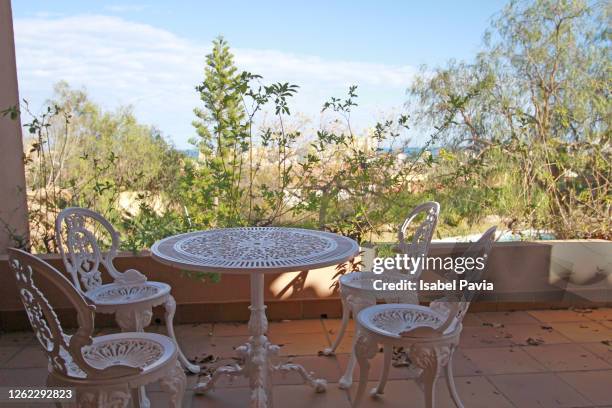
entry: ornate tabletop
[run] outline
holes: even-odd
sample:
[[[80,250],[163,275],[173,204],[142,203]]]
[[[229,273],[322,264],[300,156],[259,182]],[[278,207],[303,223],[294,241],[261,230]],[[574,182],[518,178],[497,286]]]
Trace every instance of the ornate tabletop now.
[[[339,264],[355,257],[359,251],[359,245],[352,239],[328,232],[294,228],[270,227],[246,227],[244,228],[232,228],[193,232],[169,237],[155,243],[151,249],[153,257],[163,263],[191,270],[210,272],[245,274],[254,272],[267,273],[300,271],[314,269]]]
[[[274,361],[279,352],[279,346],[270,343],[266,335],[268,327],[264,301],[264,274],[271,273],[305,271],[343,263],[359,254],[358,244],[353,240],[333,233],[295,228],[265,227],[219,229],[194,232],[169,237],[155,243],[151,249],[153,258],[160,262],[184,269],[197,271],[242,274],[249,274],[251,287],[251,298],[248,342],[235,349],[242,364],[232,364],[218,368],[215,372],[194,387],[195,393],[202,393],[214,388],[216,382],[223,376],[243,376],[249,378],[251,408],[264,408],[272,405],[272,372],[296,372],[318,392],[325,392],[326,380],[315,376],[298,364],[290,363],[278,364]]]

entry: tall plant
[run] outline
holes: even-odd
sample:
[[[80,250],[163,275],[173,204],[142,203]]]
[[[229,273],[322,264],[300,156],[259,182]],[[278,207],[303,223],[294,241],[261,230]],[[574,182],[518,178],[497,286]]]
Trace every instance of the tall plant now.
[[[138,123],[129,108],[120,108],[115,112],[104,111],[89,99],[85,91],[71,89],[65,81],[55,85],[53,97],[39,114],[30,110],[28,103],[3,112],[16,120],[20,117],[24,122],[25,148],[24,157],[29,215],[30,241],[22,246],[30,244],[33,250],[41,252],[56,252],[54,224],[58,212],[68,206],[80,206],[90,208],[102,213],[114,223],[134,218],[131,209],[137,205],[134,201],[163,203],[168,208],[172,200],[182,155],[170,146],[155,129]],[[134,233],[132,238],[140,236]]]
[[[603,5],[599,3],[590,4],[580,0],[539,0],[532,2],[511,1],[498,18],[493,22],[492,31],[485,36],[486,47],[472,63],[451,63],[424,76],[415,82],[411,91],[419,106],[417,117],[433,124],[454,110],[453,121],[445,133],[453,158],[446,163],[456,162],[453,174],[437,175],[446,179],[450,196],[456,204],[464,196],[466,209],[472,201],[490,204],[488,211],[504,215],[509,226],[514,229],[530,228],[552,230],[559,238],[594,237],[610,238],[612,215],[611,211],[612,149],[609,124],[612,107],[609,90],[612,86],[609,57],[610,39]],[[470,189],[470,194],[452,192],[453,188]]]
[[[199,137],[197,141],[203,165],[197,172],[198,184],[210,199],[202,204],[210,209],[214,208],[215,222],[222,226],[243,224],[239,205],[245,192],[241,181],[245,165],[244,154],[249,148],[248,136],[242,99],[241,75],[234,64],[233,56],[226,41],[220,37],[213,41],[213,51],[206,56],[206,65],[203,82],[196,87],[204,107],[193,109],[197,119],[193,122]]]
[[[351,125],[351,112],[357,105],[357,86],[350,87],[347,98],[332,98],[324,104],[322,111],[335,117],[332,122],[307,135],[303,125],[291,115],[291,99],[298,92],[298,86],[287,83],[262,84],[262,76],[236,70],[228,44],[220,37],[213,42],[213,51],[207,56],[204,82],[197,87],[205,109],[195,111],[198,118],[194,123],[199,135],[200,159],[188,165],[183,178],[184,198],[192,220],[199,226],[265,225],[282,223],[303,224],[343,233],[362,240],[371,232],[378,232],[390,222],[400,193],[413,182],[422,167],[432,164],[418,155],[411,160],[402,160],[402,153],[407,144],[408,117],[404,115],[379,123],[362,135],[355,135]]]

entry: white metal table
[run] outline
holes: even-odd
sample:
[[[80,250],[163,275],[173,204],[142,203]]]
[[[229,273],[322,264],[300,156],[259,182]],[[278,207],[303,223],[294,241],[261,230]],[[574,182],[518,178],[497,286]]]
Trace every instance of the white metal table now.
[[[151,249],[153,258],[163,263],[179,268],[193,271],[250,275],[250,319],[248,325],[251,336],[248,342],[235,350],[243,363],[218,368],[212,377],[196,385],[195,392],[202,392],[213,388],[216,381],[223,375],[248,377],[251,389],[250,406],[254,408],[272,407],[272,372],[277,371],[296,371],[318,392],[325,392],[327,381],[314,377],[300,365],[288,363],[274,365],[273,358],[278,354],[279,346],[270,343],[266,335],[268,327],[264,301],[264,274],[311,270],[339,264],[354,258],[359,252],[359,246],[354,240],[332,233],[304,229],[272,227],[251,227],[220,229],[188,233],[169,237],[155,243]]]

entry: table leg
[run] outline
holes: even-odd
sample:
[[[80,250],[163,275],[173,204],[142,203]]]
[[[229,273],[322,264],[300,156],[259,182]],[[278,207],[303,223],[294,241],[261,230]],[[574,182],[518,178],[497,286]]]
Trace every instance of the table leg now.
[[[273,368],[273,364],[272,359],[277,352],[278,347],[271,345],[265,334],[268,328],[268,323],[265,311],[266,307],[264,303],[264,277],[262,273],[253,273],[251,276],[251,306],[249,307],[251,312],[248,326],[250,335],[247,359],[245,366],[245,374],[249,376],[251,392],[251,407],[272,407],[272,391],[271,376]]]
[[[213,375],[205,381],[198,384],[193,388],[196,393],[202,393],[213,388],[215,382],[223,375],[228,375],[232,377],[241,375],[248,377],[251,391],[250,402],[250,408],[263,408],[272,407],[272,375],[274,371],[288,372],[294,371],[300,374],[306,382],[318,392],[324,392],[326,388],[326,380],[315,378],[313,374],[307,372],[303,367],[296,364],[284,364],[274,365],[273,359],[278,355],[279,347],[270,343],[266,335],[268,323],[265,311],[266,307],[264,303],[264,274],[255,272],[251,274],[251,294],[250,317],[248,325],[250,336],[249,341],[235,350],[244,361],[242,367],[235,365],[218,368]]]

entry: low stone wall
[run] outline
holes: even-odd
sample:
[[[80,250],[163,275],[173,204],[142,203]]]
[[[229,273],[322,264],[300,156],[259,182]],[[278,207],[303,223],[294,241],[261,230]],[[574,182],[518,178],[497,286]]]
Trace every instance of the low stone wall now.
[[[508,242],[495,244],[484,279],[494,283],[495,292],[482,294],[471,310],[509,310],[575,306],[586,307],[612,305],[612,241],[546,241],[542,242]],[[220,283],[202,282],[187,276],[183,271],[158,263],[147,252],[139,254],[123,253],[116,258],[115,265],[120,270],[135,268],[146,274],[150,280],[158,280],[170,284],[177,303],[176,323],[243,321],[248,319],[249,277],[238,275],[222,275]],[[333,284],[336,271],[334,267],[310,271],[267,275],[265,281],[267,310],[270,320],[328,317],[340,317],[341,306],[337,289]],[[7,257],[3,256],[0,261],[0,329],[7,331],[27,328],[28,324],[15,286],[14,277],[8,266]],[[76,320],[65,299],[41,282],[40,286],[47,292],[51,304],[59,313],[64,325],[73,326]],[[429,256],[461,256],[467,244],[433,243]],[[59,270],[64,271],[61,260],[56,254],[40,256]],[[100,327],[113,324],[112,316],[98,314],[95,324]],[[435,281],[438,277],[433,271],[425,271],[422,278],[427,281]],[[372,249],[365,249],[364,261],[369,264],[373,256]],[[155,311],[154,319],[163,319],[163,309]],[[429,293],[420,299],[425,303],[433,294]]]

